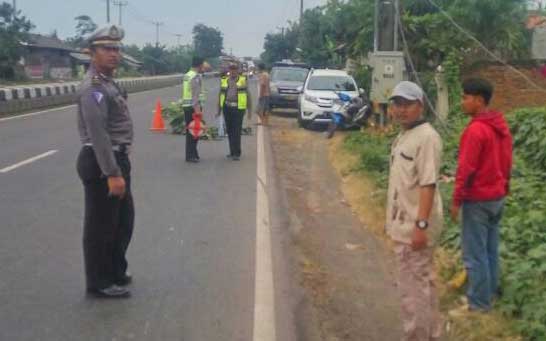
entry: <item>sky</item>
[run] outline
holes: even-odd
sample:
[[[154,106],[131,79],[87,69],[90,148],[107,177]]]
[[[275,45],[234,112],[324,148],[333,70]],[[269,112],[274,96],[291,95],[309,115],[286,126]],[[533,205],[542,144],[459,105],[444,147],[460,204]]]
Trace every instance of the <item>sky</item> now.
[[[180,44],[191,44],[193,26],[197,23],[219,28],[224,33],[224,47],[226,52],[232,51],[237,56],[249,56],[258,57],[263,50],[264,36],[270,32],[280,32],[280,27],[285,26],[288,20],[298,20],[300,0],[154,0],[127,0],[128,5],[123,8],[123,26],[126,30],[125,43],[143,45],[148,42],[155,43],[156,37],[156,27],[151,22],[155,21],[165,23],[160,28],[160,43],[169,46],[176,46],[179,38],[175,34],[181,34]],[[57,31],[59,37],[64,38],[75,35],[76,16],[88,15],[99,25],[106,25],[106,0],[17,0],[17,9],[36,25],[34,33],[48,34]],[[325,4],[328,0],[303,0],[305,9]],[[111,22],[118,23],[118,7],[111,4]]]

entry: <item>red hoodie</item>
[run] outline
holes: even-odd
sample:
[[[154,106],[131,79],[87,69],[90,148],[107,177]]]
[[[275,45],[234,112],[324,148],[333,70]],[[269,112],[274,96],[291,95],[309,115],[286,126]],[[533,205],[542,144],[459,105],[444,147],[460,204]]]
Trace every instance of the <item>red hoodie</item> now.
[[[502,198],[508,194],[512,165],[512,137],[505,119],[501,112],[485,112],[475,116],[466,128],[461,137],[457,172],[455,185],[454,202],[459,207],[463,201],[488,201]]]

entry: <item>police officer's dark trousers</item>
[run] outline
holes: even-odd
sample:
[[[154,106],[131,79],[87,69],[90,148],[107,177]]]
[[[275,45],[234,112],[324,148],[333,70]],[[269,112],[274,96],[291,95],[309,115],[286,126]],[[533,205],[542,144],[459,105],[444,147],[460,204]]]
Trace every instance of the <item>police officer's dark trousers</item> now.
[[[228,135],[230,154],[232,156],[241,157],[241,138],[243,121],[245,113],[245,110],[241,110],[236,107],[231,107],[225,104],[223,111]]]
[[[197,150],[197,146],[199,139],[195,139],[189,132],[186,132],[186,151],[185,156],[187,161],[194,159],[199,159],[199,154]],[[194,107],[184,107],[185,121],[187,127],[191,123],[193,119]]]
[[[84,257],[87,289],[92,290],[102,289],[111,285],[125,275],[127,268],[126,252],[132,236],[134,223],[134,207],[131,189],[131,179],[130,175],[131,167],[128,154],[114,151],[116,159],[126,183],[126,195],[122,198],[110,196],[106,177],[102,175],[92,147],[82,147],[77,164],[78,173],[84,185],[85,199],[85,210],[83,240]]]

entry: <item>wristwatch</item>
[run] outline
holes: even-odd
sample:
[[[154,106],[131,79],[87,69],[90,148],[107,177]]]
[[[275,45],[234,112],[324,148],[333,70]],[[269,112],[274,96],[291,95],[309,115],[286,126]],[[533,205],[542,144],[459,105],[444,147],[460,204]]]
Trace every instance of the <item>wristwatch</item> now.
[[[418,220],[416,223],[417,228],[421,230],[425,230],[427,229],[429,225],[428,221],[424,220]]]

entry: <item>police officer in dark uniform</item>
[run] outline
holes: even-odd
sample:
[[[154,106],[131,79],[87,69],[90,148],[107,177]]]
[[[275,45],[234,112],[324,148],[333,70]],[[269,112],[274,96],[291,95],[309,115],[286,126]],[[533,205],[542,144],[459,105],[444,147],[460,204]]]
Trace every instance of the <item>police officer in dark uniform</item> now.
[[[131,190],[130,164],[129,155],[133,139],[133,125],[128,109],[126,92],[113,79],[114,72],[121,60],[120,46],[124,33],[122,29],[112,24],[94,32],[88,39],[92,59],[90,68],[80,86],[78,96],[78,125],[82,146],[77,163],[77,169],[84,187],[85,197],[85,209],[83,243],[87,292],[92,296],[107,298],[122,298],[131,296],[127,287],[132,280],[127,271],[126,251],[132,236],[134,221],[134,208]]]

